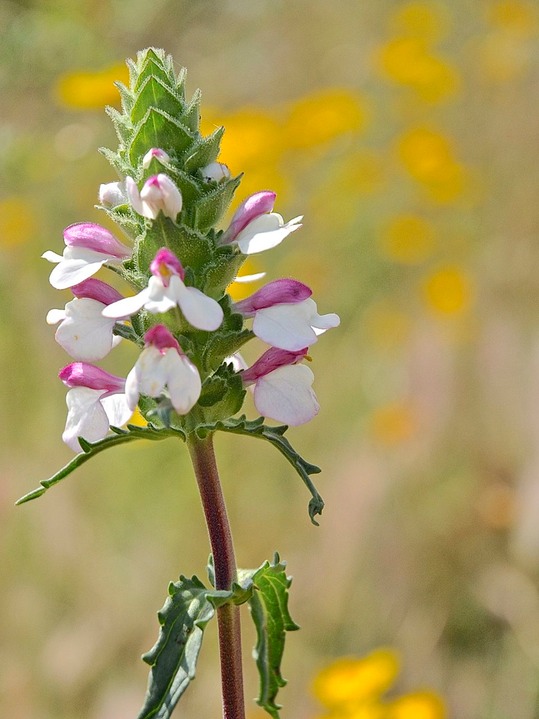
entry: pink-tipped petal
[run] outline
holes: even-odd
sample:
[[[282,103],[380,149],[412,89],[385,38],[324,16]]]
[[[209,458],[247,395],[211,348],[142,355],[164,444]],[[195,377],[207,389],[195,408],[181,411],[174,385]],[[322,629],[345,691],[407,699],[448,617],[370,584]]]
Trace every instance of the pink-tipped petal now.
[[[123,378],[113,375],[100,368],[85,362],[74,362],[64,367],[59,373],[59,377],[64,384],[70,388],[79,387],[84,387],[102,392],[113,393],[123,392],[125,381]]]
[[[308,351],[307,346],[298,351],[289,351],[274,347],[271,347],[249,368],[242,373],[242,379],[245,386],[249,385],[278,368],[300,362],[306,355]]]
[[[221,243],[226,244],[235,241],[239,233],[251,222],[258,217],[272,211],[276,197],[276,193],[269,191],[261,191],[250,196],[240,204],[233,216],[230,225],[221,238]]]
[[[252,295],[245,299],[234,304],[235,310],[247,316],[252,316],[256,311],[279,304],[288,303],[298,303],[308,298],[312,295],[312,290],[304,284],[298,281],[291,279],[279,279],[265,285]]]
[[[92,250],[108,257],[114,257],[120,259],[126,259],[132,256],[132,249],[119,242],[106,228],[94,223],[77,223],[67,227],[64,231],[64,239],[66,246],[73,247],[80,247]]]
[[[105,305],[109,305],[124,298],[117,290],[105,282],[92,278],[70,287],[75,297],[80,298],[86,298],[95,300]]]

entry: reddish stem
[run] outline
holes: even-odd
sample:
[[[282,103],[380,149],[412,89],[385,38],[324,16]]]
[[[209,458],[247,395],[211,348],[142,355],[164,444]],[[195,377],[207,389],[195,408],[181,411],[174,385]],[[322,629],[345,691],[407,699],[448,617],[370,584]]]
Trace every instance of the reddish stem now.
[[[208,531],[213,559],[215,575],[215,587],[219,590],[229,590],[236,577],[236,564],[232,537],[213,448],[212,435],[202,440],[197,438],[189,439],[189,449],[200,493]],[[241,637],[239,607],[227,604],[217,610],[223,708],[223,719],[245,719],[241,649]]]

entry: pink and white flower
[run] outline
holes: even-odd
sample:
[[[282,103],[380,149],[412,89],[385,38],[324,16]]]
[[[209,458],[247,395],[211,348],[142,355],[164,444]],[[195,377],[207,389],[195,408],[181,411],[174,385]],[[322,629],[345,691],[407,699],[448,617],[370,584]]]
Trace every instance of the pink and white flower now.
[[[134,178],[126,177],[125,184],[128,197],[134,210],[139,214],[149,219],[155,220],[161,212],[166,216],[175,221],[182,208],[183,201],[181,193],[172,180],[164,172],[148,177],[140,193]]]
[[[275,347],[291,351],[298,351],[315,343],[319,334],[339,325],[341,319],[334,313],[323,315],[318,314],[316,304],[311,298],[312,290],[302,283],[291,279],[281,279],[269,283],[249,297],[236,303],[234,309],[247,317],[254,317],[253,331],[256,336]]]
[[[66,289],[87,279],[93,275],[105,264],[119,264],[132,256],[132,249],[122,244],[106,229],[94,223],[78,223],[70,226],[64,230],[64,241],[66,246],[62,256],[52,251],[47,251],[41,256],[45,259],[56,264],[50,275],[50,284],[57,289]]]
[[[55,339],[74,359],[90,362],[102,359],[121,341],[121,337],[113,335],[113,329],[116,323],[116,319],[103,317],[102,312],[107,305],[122,299],[122,295],[107,283],[91,278],[71,288],[75,298],[66,304],[64,310],[58,309],[53,309],[48,312],[46,320],[49,325],[59,324],[55,334]]]
[[[151,148],[143,157],[142,165],[144,169],[148,169],[153,159],[157,160],[161,163],[166,163],[170,161],[170,156],[163,150],[159,148]]]
[[[228,179],[231,177],[230,170],[226,164],[218,162],[213,162],[198,170],[203,179],[207,182],[213,181],[218,183]]]
[[[296,352],[288,351],[272,347],[268,350],[249,368],[241,373],[244,386],[254,385],[254,404],[261,415],[292,426],[298,426],[311,420],[319,412],[319,404],[312,388],[314,377],[313,373],[306,365],[297,364],[308,355],[306,347]]]
[[[100,185],[99,192],[99,203],[106,207],[117,207],[115,206],[126,204],[128,200],[123,182],[112,182],[110,183],[105,183]]]
[[[134,411],[141,394],[156,398],[161,396],[167,390],[170,401],[177,413],[183,415],[188,413],[196,403],[200,395],[201,389],[201,381],[199,373],[195,366],[183,353],[177,341],[164,325],[156,325],[146,332],[145,337],[146,345],[135,365],[126,378],[125,389],[128,406]]]
[[[248,255],[261,252],[279,245],[287,236],[301,227],[301,215],[285,223],[281,214],[271,212],[277,195],[270,191],[263,191],[248,197],[239,207],[233,216],[229,227],[220,238],[222,244],[235,243],[243,254]]]
[[[217,302],[194,287],[187,287],[183,281],[185,274],[183,267],[177,257],[168,248],[160,248],[150,266],[152,276],[149,280],[148,286],[136,295],[113,303],[103,310],[103,316],[111,318],[122,318],[132,315],[144,307],[148,311],[153,314],[164,313],[178,305],[186,319],[193,326],[204,331],[213,331],[221,325],[223,318],[223,310]]]
[[[82,437],[89,442],[96,442],[106,436],[110,426],[120,427],[130,419],[132,412],[127,403],[124,391],[125,387],[125,380],[90,364],[82,362],[75,362],[63,368],[59,374],[60,379],[69,389],[66,398],[68,413],[65,429],[62,436],[63,441],[76,453],[81,449],[78,438]]]

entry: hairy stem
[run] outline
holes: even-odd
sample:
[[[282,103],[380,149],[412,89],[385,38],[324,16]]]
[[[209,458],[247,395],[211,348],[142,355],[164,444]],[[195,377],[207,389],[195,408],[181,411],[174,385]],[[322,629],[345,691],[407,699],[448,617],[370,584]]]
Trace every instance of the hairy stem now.
[[[212,436],[210,435],[204,439],[190,438],[188,444],[200,493],[207,525],[214,565],[216,589],[229,590],[236,577],[236,566],[232,536],[214,454]],[[223,707],[223,719],[245,719],[241,649],[241,639],[239,606],[226,605],[217,609]]]

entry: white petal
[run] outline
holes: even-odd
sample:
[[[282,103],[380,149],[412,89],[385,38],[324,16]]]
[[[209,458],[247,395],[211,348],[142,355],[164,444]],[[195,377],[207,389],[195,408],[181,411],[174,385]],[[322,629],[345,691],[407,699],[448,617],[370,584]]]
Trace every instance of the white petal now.
[[[317,341],[317,337],[310,324],[309,320],[310,312],[305,311],[304,303],[276,305],[257,311],[253,323],[253,331],[255,335],[272,346],[291,351],[296,351],[311,345]]]
[[[214,331],[220,326],[223,320],[223,311],[221,307],[214,299],[209,297],[196,288],[190,287],[185,287],[180,291],[179,305],[185,317],[190,324],[198,329],[209,331]]]
[[[262,416],[268,417],[291,426],[301,425],[311,420],[319,412],[319,405],[311,386],[314,378],[312,371],[306,365],[289,365],[278,369],[259,379],[256,383],[254,391],[254,398],[255,406]]]
[[[49,278],[50,284],[56,289],[66,289],[80,283],[84,280],[89,278],[99,271],[107,259],[106,257],[98,261],[90,263],[83,259],[63,259],[52,271]]]
[[[68,414],[65,429],[62,436],[63,441],[75,452],[80,452],[81,448],[77,437],[82,437],[91,443],[104,438],[109,430],[109,421],[100,401],[103,391],[91,389],[84,387],[77,387],[70,390],[67,394],[66,399]]]
[[[111,351],[113,344],[113,328],[116,320],[103,317],[102,312],[104,304],[89,298],[77,298],[66,304],[65,318],[57,329],[55,336],[56,341],[75,359],[87,362],[92,362],[103,358]]]
[[[187,414],[196,403],[200,395],[201,389],[201,380],[197,369],[190,361],[187,357],[181,357],[175,349],[169,349],[163,360],[166,366],[167,376],[167,384],[172,405],[178,414]]]
[[[156,276],[152,276],[149,280],[147,291],[147,298],[144,305],[145,309],[154,314],[160,313],[164,313],[171,309],[177,305],[176,293],[172,281],[177,280],[183,285],[179,277],[171,276],[169,286],[165,287],[160,277]]]
[[[129,406],[134,409],[138,400],[138,395],[142,394],[154,397],[161,395],[167,382],[167,367],[163,360],[164,357],[159,350],[152,346],[144,349],[141,353],[138,360],[126,379],[125,390]],[[136,402],[133,401],[136,395]]]
[[[42,254],[41,258],[48,260],[49,262],[56,263],[60,262],[64,259],[63,258],[62,256],[52,251],[48,250]]]
[[[283,225],[283,219],[278,213],[269,213],[261,216],[250,222],[238,235],[235,239],[242,253],[246,255],[255,254],[273,248],[282,242],[288,235],[301,227],[299,223],[300,217],[296,218]]]
[[[52,309],[47,313],[46,320],[47,324],[52,325],[57,324],[64,319],[66,314],[64,310],[56,309]]]
[[[109,425],[117,427],[121,427],[128,422],[132,415],[132,411],[127,402],[125,394],[113,394],[102,399],[101,402],[108,419]]]
[[[266,276],[266,272],[262,272],[258,273],[253,273],[255,274],[236,276],[233,282],[236,283],[249,283],[257,281],[261,279]]]
[[[136,295],[122,299],[103,308],[102,313],[103,317],[113,318],[118,319],[128,317],[134,314],[144,306],[148,296],[148,288],[146,288]]]

